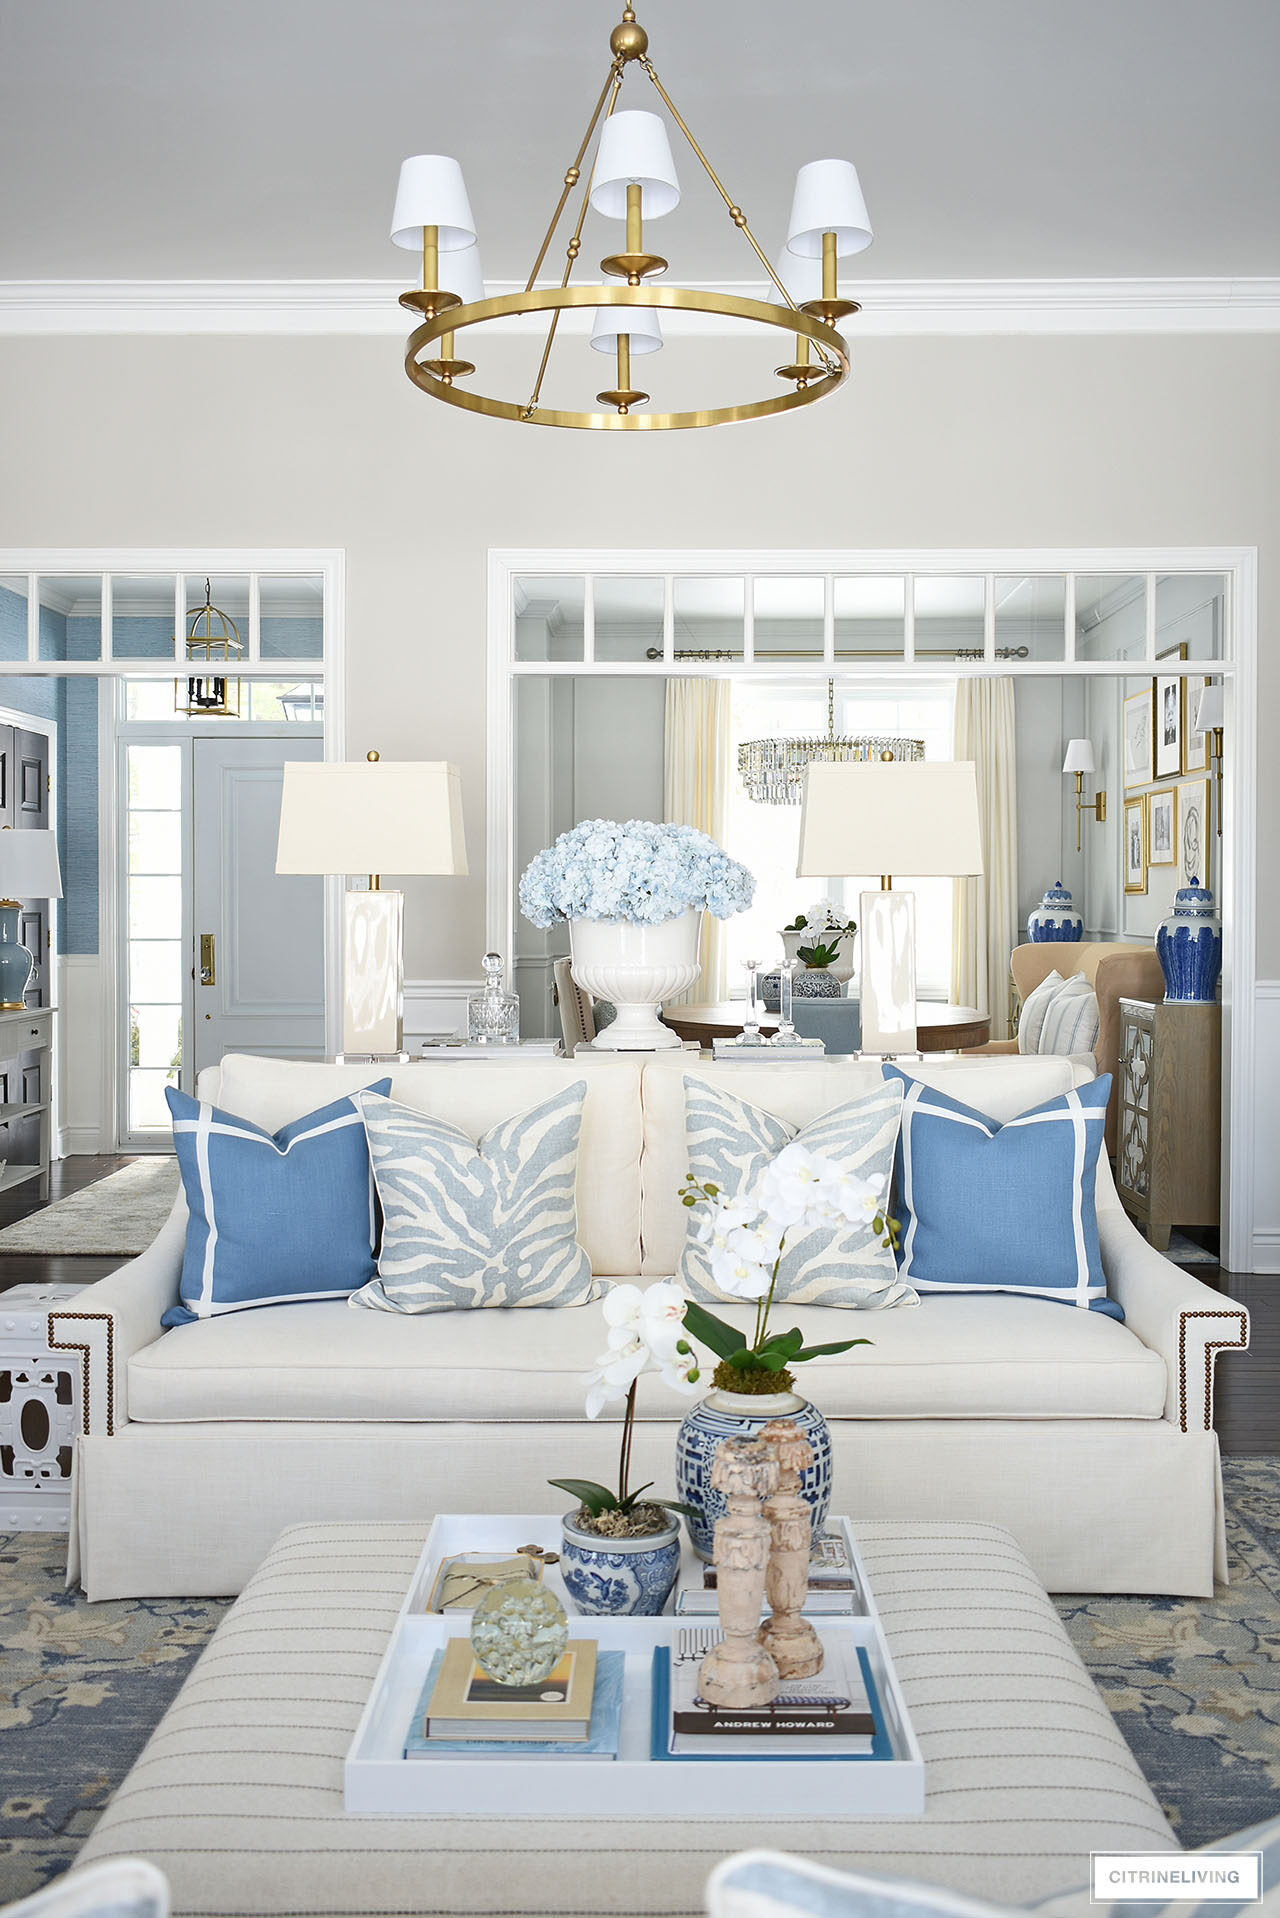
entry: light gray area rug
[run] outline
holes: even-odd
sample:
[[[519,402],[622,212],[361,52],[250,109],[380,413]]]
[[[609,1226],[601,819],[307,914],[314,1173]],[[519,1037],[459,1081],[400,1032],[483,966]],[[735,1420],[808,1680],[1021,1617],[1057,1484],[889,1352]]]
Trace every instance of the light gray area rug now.
[[[170,1212],[179,1183],[176,1159],[171,1156],[157,1156],[139,1160],[0,1231],[0,1254],[45,1254],[128,1257],[143,1251],[155,1237]]]

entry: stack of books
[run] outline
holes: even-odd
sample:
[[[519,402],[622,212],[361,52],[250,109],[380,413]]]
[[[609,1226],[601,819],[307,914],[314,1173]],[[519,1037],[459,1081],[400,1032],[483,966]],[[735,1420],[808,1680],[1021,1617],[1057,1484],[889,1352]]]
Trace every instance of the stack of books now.
[[[816,1539],[810,1562],[807,1594],[803,1608],[805,1613],[820,1615],[848,1614],[862,1609],[855,1569],[842,1531],[836,1528],[823,1530]],[[680,1615],[711,1615],[719,1611],[715,1565],[697,1561],[686,1572],[683,1568],[676,1595],[675,1611]]]
[[[493,1681],[476,1662],[468,1639],[453,1639],[433,1657],[404,1748],[405,1759],[547,1755],[608,1760],[617,1756],[625,1656],[618,1651],[597,1655],[596,1641],[573,1640],[554,1670],[537,1684],[514,1686]]]
[[[867,1654],[850,1639],[822,1634],[824,1670],[813,1678],[783,1681],[771,1704],[746,1711],[709,1705],[697,1691],[701,1661],[721,1636],[714,1627],[679,1629],[672,1651],[662,1646],[653,1653],[653,1759],[887,1759],[893,1756]]]

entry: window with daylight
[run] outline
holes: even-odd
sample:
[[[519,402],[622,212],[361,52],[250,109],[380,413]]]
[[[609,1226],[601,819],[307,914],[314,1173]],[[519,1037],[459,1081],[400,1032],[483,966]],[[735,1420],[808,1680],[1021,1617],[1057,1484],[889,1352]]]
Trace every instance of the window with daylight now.
[[[178,1084],[182,1061],[182,747],[169,745],[127,747],[127,972],[129,1027],[127,1120],[129,1133],[165,1132],[170,1122],[163,1089]]]
[[[731,700],[731,766],[727,850],[754,873],[758,885],[752,909],[725,922],[731,997],[745,993],[744,963],[750,959],[774,962],[778,956],[778,931],[824,894],[853,918],[859,918],[858,894],[879,885],[879,875],[832,876],[825,881],[796,877],[800,819],[799,805],[760,804],[750,799],[737,772],[737,749],[743,741],[769,736],[824,736],[827,728],[827,684],[821,679],[790,679],[734,679]],[[955,680],[938,679],[911,683],[863,680],[835,691],[834,719],[836,734],[902,735],[923,740],[926,759],[952,759]],[[910,884],[916,896],[918,989],[921,997],[946,1001],[950,987],[953,881],[894,874],[895,883]]]

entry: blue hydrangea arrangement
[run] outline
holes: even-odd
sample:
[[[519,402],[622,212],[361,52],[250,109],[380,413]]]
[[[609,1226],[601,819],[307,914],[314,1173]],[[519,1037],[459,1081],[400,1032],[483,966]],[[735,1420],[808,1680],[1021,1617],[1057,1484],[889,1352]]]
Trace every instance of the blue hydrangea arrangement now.
[[[654,925],[674,919],[690,909],[707,910],[721,920],[750,907],[756,883],[747,868],[728,857],[710,837],[690,827],[639,820],[624,822],[596,820],[579,823],[533,859],[520,880],[520,904],[525,917],[544,930],[561,918],[615,920]]]

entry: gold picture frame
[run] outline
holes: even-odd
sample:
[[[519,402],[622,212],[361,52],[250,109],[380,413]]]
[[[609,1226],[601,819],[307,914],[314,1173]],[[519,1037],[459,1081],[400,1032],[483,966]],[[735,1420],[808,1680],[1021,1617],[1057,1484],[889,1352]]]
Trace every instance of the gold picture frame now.
[[[1154,771],[1153,748],[1153,724],[1154,704],[1151,681],[1142,691],[1125,697],[1122,706],[1123,781],[1125,792],[1139,790],[1153,782]]]
[[[1147,867],[1175,867],[1179,860],[1177,787],[1169,786],[1150,792],[1146,797]]]
[[[1186,681],[1182,676],[1158,675],[1152,681],[1153,723],[1153,779],[1157,781],[1181,775],[1186,715],[1185,697]],[[1157,660],[1175,658],[1181,661],[1187,659],[1187,646],[1184,642],[1157,655]]]
[[[1181,782],[1178,787],[1177,856],[1177,884],[1184,887],[1195,876],[1203,886],[1212,886],[1215,837],[1212,819],[1212,789],[1209,777]]]
[[[1124,830],[1123,840],[1124,862],[1124,894],[1144,894],[1147,889],[1147,820],[1145,796],[1125,800],[1123,806]]]

